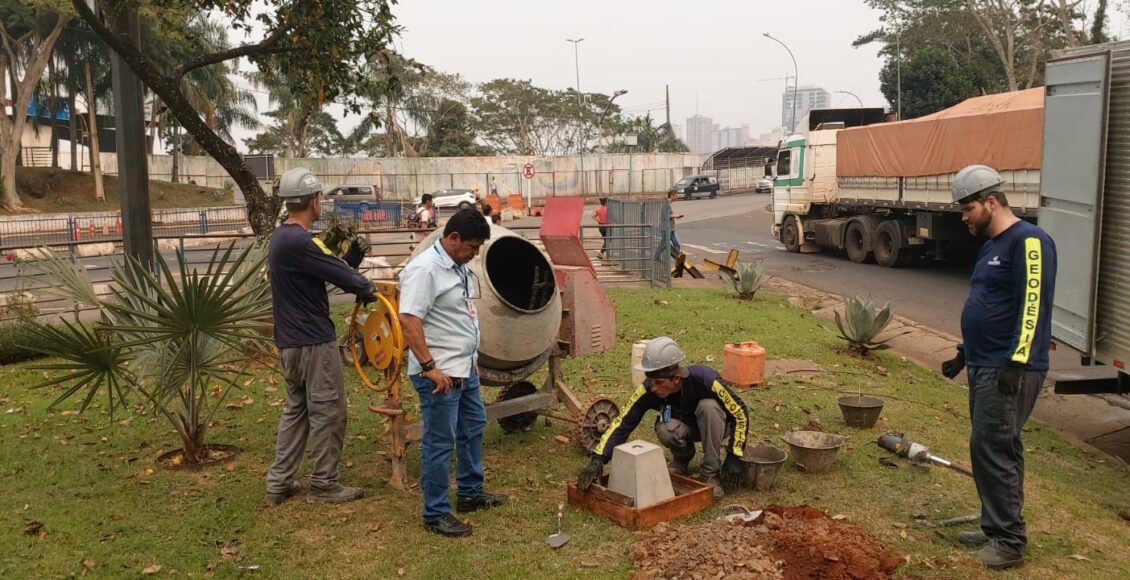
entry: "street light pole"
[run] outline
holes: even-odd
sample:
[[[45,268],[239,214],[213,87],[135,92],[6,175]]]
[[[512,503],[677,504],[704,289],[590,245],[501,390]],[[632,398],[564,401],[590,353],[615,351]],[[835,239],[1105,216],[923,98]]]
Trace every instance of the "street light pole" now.
[[[609,111],[615,99],[627,93],[629,91],[622,89],[614,92],[609,101],[598,122],[598,129],[601,133],[601,137],[602,141],[601,146],[601,152],[606,153],[606,147],[603,143],[603,122]]]
[[[792,103],[792,109],[790,133],[794,133],[796,126],[796,109],[799,85],[798,74],[798,69],[795,57],[787,45],[782,41],[774,37],[768,33],[763,33],[763,36],[776,42],[782,46],[788,53],[794,65],[794,85]]]
[[[861,109],[865,108],[859,96],[854,93],[850,91],[842,90],[838,90],[834,93],[842,94],[846,94],[850,95],[855,98],[858,102]]]
[[[580,112],[583,107],[582,95],[581,93],[579,75],[579,44],[584,38],[571,39],[567,38],[567,42],[573,43],[575,55],[576,86],[578,105],[578,122],[581,122]],[[583,139],[578,138],[578,153],[580,169],[580,179],[582,196],[587,194],[587,190],[584,173],[584,160]],[[580,125],[578,128],[578,137],[583,137],[580,133]]]

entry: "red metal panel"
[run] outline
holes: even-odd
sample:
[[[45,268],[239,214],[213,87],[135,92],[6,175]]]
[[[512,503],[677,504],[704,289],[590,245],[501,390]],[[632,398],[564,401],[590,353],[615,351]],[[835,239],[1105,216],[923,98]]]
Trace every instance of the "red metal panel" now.
[[[586,267],[592,271],[593,267],[580,239],[580,226],[584,210],[584,200],[580,197],[553,197],[546,199],[539,236],[552,262],[556,265]]]
[[[555,269],[562,299],[563,315],[558,338],[570,344],[569,356],[583,356],[600,352],[613,347],[616,339],[616,316],[614,307],[591,268],[563,266]]]

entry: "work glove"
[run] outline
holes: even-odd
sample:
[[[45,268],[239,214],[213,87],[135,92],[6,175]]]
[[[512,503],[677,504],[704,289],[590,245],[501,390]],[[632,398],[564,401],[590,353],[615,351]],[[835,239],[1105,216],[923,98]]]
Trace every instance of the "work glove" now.
[[[593,484],[599,480],[603,473],[603,468],[604,464],[600,457],[593,457],[590,462],[581,472],[577,482],[578,488],[582,491],[587,491]]]
[[[376,301],[377,299],[373,293],[367,294],[357,295],[356,299],[356,303],[363,305],[368,305]]]
[[[959,344],[956,348],[957,353],[955,357],[942,363],[941,369],[944,376],[949,379],[956,377],[966,366],[966,359],[963,345]]]
[[[725,491],[733,491],[742,488],[746,482],[746,471],[742,459],[730,450],[723,461],[720,472],[720,480]]]
[[[1019,363],[1009,361],[999,369],[997,377],[997,386],[1000,393],[1007,396],[1012,396],[1018,393],[1022,384],[1026,367]]]
[[[361,263],[371,246],[366,238],[358,236],[353,238],[352,242],[342,258],[350,267],[356,269]]]

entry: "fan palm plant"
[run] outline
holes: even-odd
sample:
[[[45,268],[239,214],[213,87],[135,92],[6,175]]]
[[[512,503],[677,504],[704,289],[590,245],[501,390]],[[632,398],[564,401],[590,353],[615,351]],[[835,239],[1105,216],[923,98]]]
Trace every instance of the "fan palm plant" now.
[[[143,397],[146,406],[169,421],[183,441],[183,463],[198,463],[209,458],[204,439],[208,423],[228,395],[249,373],[249,366],[264,359],[269,347],[264,330],[270,323],[271,309],[269,285],[262,273],[266,252],[259,244],[237,251],[233,244],[216,250],[203,272],[185,263],[183,252],[178,253],[175,273],[159,253],[156,273],[132,258],[112,265],[113,291],[109,297],[97,297],[84,269],[48,252],[35,266],[51,283],[56,292],[79,303],[98,307],[98,320],[90,325],[41,326],[37,331],[51,346],[39,351],[54,358],[33,368],[56,372],[34,388],[63,386],[52,408],[79,394],[82,399],[80,411],[85,411],[100,392],[106,395],[111,416],[132,397]]]
[[[835,311],[835,321],[839,332],[838,336],[847,341],[849,350],[862,356],[867,355],[869,351],[889,348],[887,342],[897,335],[881,340],[877,338],[891,321],[892,315],[891,306],[889,302],[879,309],[871,299],[856,296],[845,299],[843,316],[839,311]]]

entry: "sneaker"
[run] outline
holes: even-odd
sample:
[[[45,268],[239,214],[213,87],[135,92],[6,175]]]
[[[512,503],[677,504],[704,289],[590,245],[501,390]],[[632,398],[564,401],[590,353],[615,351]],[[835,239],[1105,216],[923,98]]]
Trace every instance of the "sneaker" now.
[[[976,552],[983,565],[990,570],[1002,570],[1022,564],[1024,560],[1024,554],[1017,554],[1004,550],[998,548],[992,545],[988,545]]]
[[[307,502],[314,502],[342,503],[356,500],[361,498],[364,493],[362,488],[345,486],[338,483],[334,483],[329,487],[316,487],[312,486],[307,496]]]
[[[266,502],[273,507],[281,504],[298,494],[302,490],[302,485],[296,481],[291,481],[286,490],[279,493],[272,493],[268,492],[266,495]]]
[[[507,501],[507,496],[502,494],[494,494],[484,492],[474,496],[457,496],[456,511],[460,513],[471,512],[483,509],[489,509],[503,505]]]
[[[984,532],[980,530],[974,531],[963,531],[958,534],[958,541],[966,546],[975,547],[985,546],[988,542],[988,537]]]
[[[451,514],[448,513],[430,520],[425,520],[424,527],[430,532],[449,537],[461,537],[471,535],[473,528],[469,525],[461,521]]]
[[[685,461],[677,459],[672,459],[666,464],[670,474],[690,475],[690,460]]]

